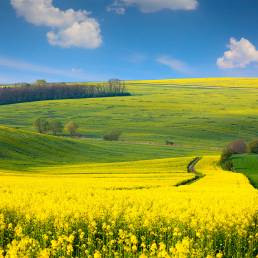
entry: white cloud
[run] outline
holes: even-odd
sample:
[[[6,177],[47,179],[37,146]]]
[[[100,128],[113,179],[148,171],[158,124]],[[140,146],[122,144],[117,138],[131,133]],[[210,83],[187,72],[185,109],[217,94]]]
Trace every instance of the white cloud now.
[[[84,10],[77,11],[70,9],[64,11],[57,8],[53,6],[52,0],[11,0],[11,3],[18,15],[24,17],[26,20],[28,22],[38,26],[46,26],[52,29],[47,33],[47,37],[50,44],[65,47],[95,48],[99,47],[102,43],[101,32],[99,24],[95,19],[90,17],[90,13]]]
[[[43,66],[29,63],[24,61],[13,59],[2,57],[0,57],[0,66],[9,68],[17,70],[34,72],[38,72],[46,74],[57,75],[64,75],[68,72],[60,69],[56,69],[52,67]]]
[[[177,59],[166,56],[162,56],[156,59],[157,62],[170,68],[170,69],[183,74],[187,74],[191,73],[190,68],[183,62]]]
[[[145,13],[149,13],[156,12],[160,11],[164,9],[173,10],[194,10],[196,9],[198,5],[198,1],[196,0],[116,0],[106,9],[109,11],[114,11],[119,14],[124,14],[127,7],[134,6],[135,6]]]
[[[116,0],[115,2],[108,6],[107,9],[108,12],[114,12],[119,15],[124,15],[126,11],[126,8],[122,5],[124,4],[118,3]]]
[[[7,57],[0,56],[0,66],[7,69],[0,69],[0,70],[5,71],[5,75],[10,73],[10,77],[6,78],[0,75],[0,82],[6,81],[11,82],[29,81],[33,81],[40,78],[43,78],[50,81],[65,81],[69,80],[76,81],[96,81],[107,80],[112,76],[104,72],[98,73],[90,72],[79,67],[57,68],[55,67],[42,65],[28,62],[23,60],[19,60]]]
[[[54,76],[70,78],[83,79],[88,79],[89,75],[85,73],[82,69],[77,68],[67,69],[60,69],[52,67],[44,66],[30,63],[25,61],[8,58],[4,57],[0,57],[0,67],[3,67],[19,71],[26,71],[31,73],[35,73]]]
[[[258,62],[258,52],[255,46],[248,40],[244,38],[241,38],[238,42],[235,38],[231,38],[228,46],[229,50],[224,53],[223,57],[218,58],[217,60],[217,64],[219,68],[223,69],[244,68],[248,66],[249,64]]]
[[[130,55],[125,59],[131,63],[135,64],[139,64],[145,62],[147,60],[147,56],[145,54],[135,52],[135,53],[128,54]]]

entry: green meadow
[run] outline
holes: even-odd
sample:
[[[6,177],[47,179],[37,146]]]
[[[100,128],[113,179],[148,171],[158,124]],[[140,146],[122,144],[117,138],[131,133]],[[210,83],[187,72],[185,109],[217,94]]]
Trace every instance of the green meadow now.
[[[0,106],[0,124],[33,132],[33,122],[37,117],[54,118],[63,122],[74,121],[80,126],[79,131],[86,139],[79,140],[83,145],[92,139],[90,143],[105,146],[105,143],[99,141],[105,133],[113,129],[122,130],[121,140],[127,145],[141,143],[154,143],[158,145],[164,145],[166,140],[174,141],[174,145],[171,149],[171,156],[196,155],[219,153],[221,149],[226,143],[236,139],[242,138],[248,141],[256,137],[258,124],[257,115],[257,99],[258,81],[254,79],[237,79],[237,83],[235,79],[210,79],[204,80],[176,80],[127,82],[128,90],[134,95],[127,97],[120,97],[89,99],[46,101]],[[146,150],[146,146],[142,144],[140,147]],[[153,158],[158,154],[153,150]]]
[[[233,158],[233,162],[234,170],[244,174],[248,177],[250,181],[253,185],[254,187],[258,188],[258,155],[252,154],[248,154],[250,155],[244,155],[234,156]]]

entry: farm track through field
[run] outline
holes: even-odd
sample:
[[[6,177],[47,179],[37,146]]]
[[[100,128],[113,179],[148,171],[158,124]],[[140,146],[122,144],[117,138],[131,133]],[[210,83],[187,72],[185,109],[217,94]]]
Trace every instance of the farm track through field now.
[[[175,143],[168,145],[170,144],[164,144],[155,142],[147,141],[131,141],[123,140],[119,140],[118,143],[121,143],[133,145],[148,145],[164,147],[177,147],[180,145],[174,144]],[[99,137],[100,138],[92,137],[81,136],[77,138],[80,139],[92,140],[101,141],[105,141],[104,139]],[[70,136],[65,136],[66,138],[70,138]]]
[[[185,185],[189,185],[194,183],[204,177],[205,175],[195,170],[195,167],[200,160],[203,158],[201,157],[197,157],[195,158],[188,164],[187,168],[187,172],[189,173],[193,173],[196,175],[193,178],[185,180],[181,182],[176,185],[177,187]]]

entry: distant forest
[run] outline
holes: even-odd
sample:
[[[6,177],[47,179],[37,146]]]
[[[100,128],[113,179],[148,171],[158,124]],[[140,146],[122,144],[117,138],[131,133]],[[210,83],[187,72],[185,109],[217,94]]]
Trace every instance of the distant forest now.
[[[29,84],[18,86],[8,86],[0,87],[0,105],[9,104],[28,102],[36,101],[49,100],[68,99],[91,98],[103,97],[124,96],[129,96],[130,94],[124,85],[121,81],[115,80],[117,81],[110,81],[104,84],[100,85],[91,85],[87,86],[83,85],[59,84],[48,84],[50,83],[42,84]]]

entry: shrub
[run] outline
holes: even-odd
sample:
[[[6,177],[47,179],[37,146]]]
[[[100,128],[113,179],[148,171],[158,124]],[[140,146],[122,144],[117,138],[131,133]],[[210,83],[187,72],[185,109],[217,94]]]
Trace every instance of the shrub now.
[[[104,140],[109,141],[118,141],[122,133],[121,131],[117,130],[113,130],[113,131],[106,133],[103,137]]]
[[[69,122],[65,125],[65,129],[71,136],[75,136],[77,133],[78,128],[79,128],[78,124],[74,123],[76,122],[71,121]]]
[[[242,154],[247,152],[248,150],[248,145],[244,142],[246,141],[241,140],[237,140],[232,142],[229,144],[230,149],[231,147],[232,153],[233,154]]]
[[[221,165],[223,169],[231,171],[233,168],[233,164],[231,160],[230,159],[233,154],[232,150],[228,144],[223,150],[221,155],[220,162]]]
[[[255,141],[252,141],[249,145],[250,152],[253,153],[258,154],[258,140],[253,140]]]
[[[166,146],[167,145],[173,146],[174,144],[175,143],[171,140],[166,140],[165,144],[166,142]]]
[[[223,149],[220,160],[220,163],[223,168],[229,170],[233,170],[233,164],[230,158],[234,154],[242,154],[247,152],[248,151],[248,147],[246,143],[242,140],[237,140],[230,143]]]

